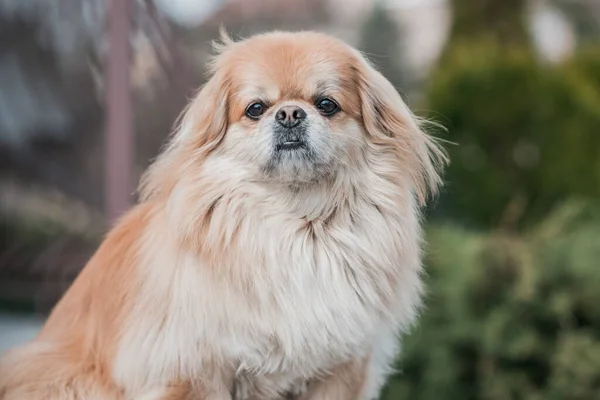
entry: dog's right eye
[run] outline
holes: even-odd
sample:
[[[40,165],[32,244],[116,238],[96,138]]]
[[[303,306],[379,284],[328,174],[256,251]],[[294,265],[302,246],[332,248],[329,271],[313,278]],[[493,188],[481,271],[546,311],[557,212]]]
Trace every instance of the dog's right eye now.
[[[252,103],[247,107],[245,112],[246,116],[252,119],[256,120],[266,111],[267,107],[264,103],[260,102],[254,102],[256,103]]]

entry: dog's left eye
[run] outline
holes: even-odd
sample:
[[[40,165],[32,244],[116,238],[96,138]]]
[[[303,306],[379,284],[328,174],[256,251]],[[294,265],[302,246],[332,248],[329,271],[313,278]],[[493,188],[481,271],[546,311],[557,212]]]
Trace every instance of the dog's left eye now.
[[[340,109],[339,105],[333,100],[329,98],[324,98],[319,100],[318,100],[315,105],[316,107],[321,113],[322,114],[326,116],[330,116],[338,112]]]

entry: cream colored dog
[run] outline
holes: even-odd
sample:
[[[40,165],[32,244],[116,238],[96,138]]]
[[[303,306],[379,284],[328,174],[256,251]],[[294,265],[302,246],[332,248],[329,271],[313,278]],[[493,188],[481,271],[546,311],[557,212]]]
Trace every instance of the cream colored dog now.
[[[440,182],[436,167],[445,161],[444,155],[420,127],[391,84],[350,46],[320,33],[276,33],[260,35],[235,43],[226,37],[212,66],[213,75],[187,109],[169,145],[147,172],[142,184],[142,200],[114,228],[50,316],[40,335],[31,343],[6,355],[0,368],[0,399],[5,400],[38,399],[74,400],[185,399],[212,400],[247,399],[376,400],[397,352],[397,336],[414,321],[421,298],[420,206]]]

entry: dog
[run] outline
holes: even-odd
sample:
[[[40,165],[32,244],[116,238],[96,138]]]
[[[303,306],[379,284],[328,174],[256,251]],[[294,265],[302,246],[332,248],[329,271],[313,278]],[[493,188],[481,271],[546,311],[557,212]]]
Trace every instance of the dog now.
[[[224,35],[210,64],[211,78],[188,105],[165,149],[141,179],[139,203],[118,221],[59,303],[34,341],[5,355],[0,367],[0,399],[5,400],[38,399],[61,400],[138,399],[257,400],[376,400],[392,369],[399,337],[415,321],[421,301],[421,208],[441,184],[440,173],[447,156],[433,138],[427,135],[393,86],[358,51],[338,39],[315,32],[273,32],[235,41]]]

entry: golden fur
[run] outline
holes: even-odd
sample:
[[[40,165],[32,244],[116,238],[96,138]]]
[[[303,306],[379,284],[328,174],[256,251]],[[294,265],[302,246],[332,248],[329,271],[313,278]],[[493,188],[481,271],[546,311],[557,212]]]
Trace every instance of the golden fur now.
[[[101,246],[54,310],[40,334],[32,343],[8,353],[0,365],[0,400],[40,399],[61,400],[127,399],[270,400],[289,398],[308,400],[375,400],[387,377],[396,352],[397,336],[414,321],[421,298],[419,208],[440,182],[438,168],[446,158],[424,132],[390,83],[353,48],[325,35],[311,32],[293,33],[278,32],[260,35],[235,43],[225,37],[212,66],[212,77],[189,105],[172,140],[142,180],[142,200],[110,232]],[[274,113],[283,105],[302,107],[307,112],[305,136],[310,153],[276,153],[273,149]],[[335,100],[342,110],[332,116],[322,116],[314,106],[316,97],[325,95]],[[259,98],[269,107],[258,121],[245,116],[246,106]]]

